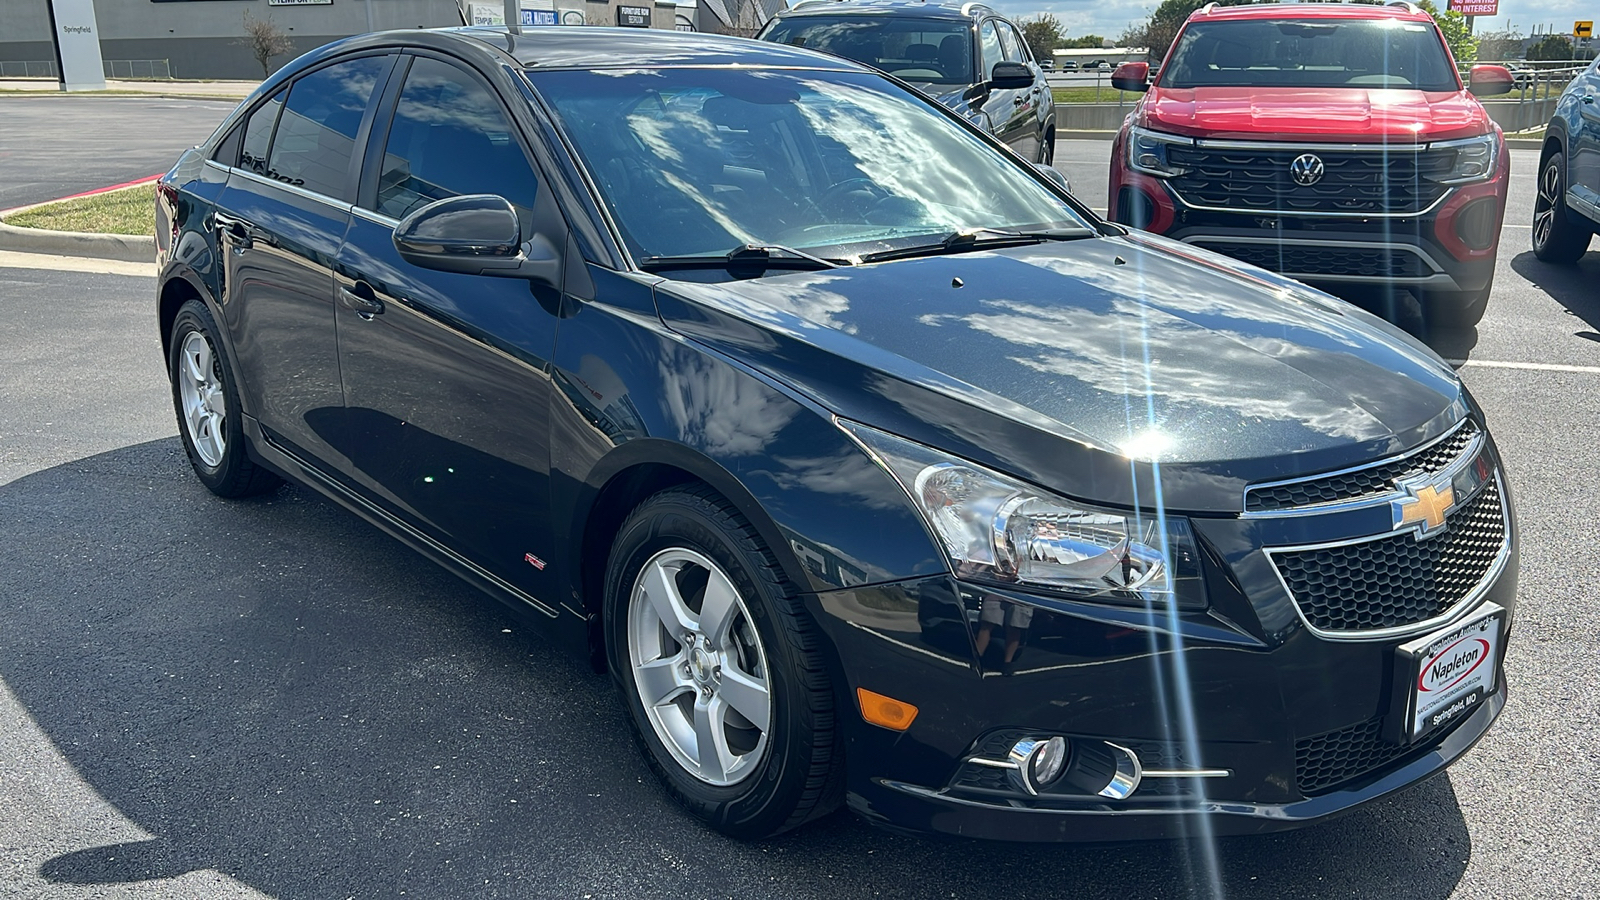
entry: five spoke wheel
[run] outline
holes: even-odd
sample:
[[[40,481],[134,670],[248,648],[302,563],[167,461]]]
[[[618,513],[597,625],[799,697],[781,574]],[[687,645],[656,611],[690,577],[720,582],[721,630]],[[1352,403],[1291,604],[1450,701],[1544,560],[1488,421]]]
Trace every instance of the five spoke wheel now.
[[[684,769],[710,785],[725,786],[738,783],[754,770],[767,747],[772,711],[766,654],[744,602],[727,574],[714,561],[688,548],[671,547],[656,554],[641,568],[630,595],[627,630],[629,659],[641,703],[657,737]]]
[[[206,465],[216,468],[222,464],[226,450],[226,428],[227,406],[219,368],[214,358],[211,344],[201,332],[191,331],[181,345],[178,378],[182,418],[195,451]]]

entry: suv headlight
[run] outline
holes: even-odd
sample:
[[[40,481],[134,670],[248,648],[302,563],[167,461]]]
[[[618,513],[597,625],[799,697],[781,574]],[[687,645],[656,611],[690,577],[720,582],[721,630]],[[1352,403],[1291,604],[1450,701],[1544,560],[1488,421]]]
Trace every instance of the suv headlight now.
[[[946,551],[956,574],[964,579],[1008,585],[1033,585],[1100,602],[1163,607],[1171,602],[1181,609],[1204,609],[1205,603],[1197,546],[1188,519],[1090,507],[1023,483],[978,465],[855,423],[840,420],[838,424],[901,483]]]
[[[1133,170],[1161,177],[1172,177],[1185,174],[1190,170],[1172,163],[1168,152],[1174,148],[1193,148],[1196,142],[1192,139],[1132,126],[1128,142],[1128,164]]]
[[[1478,137],[1433,143],[1429,147],[1430,154],[1441,151],[1454,151],[1450,169],[1435,180],[1441,184],[1460,184],[1483,180],[1492,176],[1497,168],[1500,142],[1496,134],[1492,132]]]

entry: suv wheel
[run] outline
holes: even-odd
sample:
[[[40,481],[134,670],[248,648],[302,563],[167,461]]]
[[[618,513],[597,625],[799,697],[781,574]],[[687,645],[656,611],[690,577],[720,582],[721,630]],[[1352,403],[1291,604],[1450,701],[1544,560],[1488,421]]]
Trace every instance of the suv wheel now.
[[[1490,282],[1479,291],[1451,292],[1430,292],[1422,298],[1426,323],[1429,328],[1444,328],[1463,329],[1476,326],[1485,314],[1494,281],[1491,275]]]
[[[1574,263],[1586,252],[1592,232],[1569,214],[1565,202],[1565,155],[1558,152],[1550,155],[1544,163],[1539,173],[1532,228],[1532,244],[1535,255],[1546,262]]]

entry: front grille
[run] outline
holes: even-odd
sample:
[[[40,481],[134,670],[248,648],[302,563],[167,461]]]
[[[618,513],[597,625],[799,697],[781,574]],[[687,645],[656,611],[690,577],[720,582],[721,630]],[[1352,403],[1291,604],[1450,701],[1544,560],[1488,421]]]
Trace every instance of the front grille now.
[[[1497,484],[1491,479],[1472,500],[1448,515],[1443,533],[1418,542],[1412,532],[1340,546],[1270,554],[1295,604],[1310,625],[1324,632],[1359,632],[1417,624],[1440,616],[1465,599],[1487,577],[1504,544],[1506,531]]]
[[[1419,452],[1395,461],[1354,471],[1289,483],[1248,489],[1244,506],[1249,513],[1292,509],[1317,504],[1344,501],[1394,492],[1396,481],[1424,474],[1431,475],[1440,472],[1461,456],[1478,432],[1477,426],[1469,419],[1450,436]]]
[[[1368,722],[1296,742],[1296,765],[1297,783],[1303,795],[1312,796],[1326,792],[1344,783],[1380,768],[1404,755],[1412,748],[1386,742],[1381,738],[1381,720],[1375,719]]]
[[[1432,274],[1431,268],[1417,253],[1402,249],[1271,244],[1205,240],[1194,242],[1208,249],[1268,270],[1296,276],[1355,276],[1397,278],[1422,278]]]
[[[1391,743],[1382,738],[1382,719],[1376,719],[1313,737],[1298,740],[1295,745],[1297,785],[1304,796],[1314,796],[1332,791],[1347,783],[1391,764],[1410,754],[1435,746],[1468,717],[1462,717],[1415,745],[1403,745]]]
[[[1290,176],[1290,164],[1306,150],[1290,143],[1280,148],[1170,147],[1169,161],[1189,171],[1168,181],[1189,205],[1247,211],[1303,213],[1329,212],[1383,214],[1417,213],[1430,207],[1450,189],[1436,180],[1453,170],[1455,149],[1371,151],[1313,150],[1324,164],[1324,176],[1313,186],[1298,185]]]

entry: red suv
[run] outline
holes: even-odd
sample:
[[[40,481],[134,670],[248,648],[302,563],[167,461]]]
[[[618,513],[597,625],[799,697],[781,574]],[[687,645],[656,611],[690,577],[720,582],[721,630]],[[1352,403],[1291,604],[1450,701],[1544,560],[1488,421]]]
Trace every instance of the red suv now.
[[[1212,4],[1190,15],[1152,84],[1147,63],[1124,63],[1113,75],[1114,86],[1147,93],[1124,123],[1112,152],[1108,207],[1113,220],[1176,238],[1350,296],[1398,286],[1420,296],[1430,324],[1466,327],[1481,319],[1490,292],[1510,170],[1501,132],[1474,95],[1505,93],[1514,82],[1501,66],[1475,66],[1465,87],[1440,32],[1428,14],[1411,5],[1316,4],[1222,7]]]

